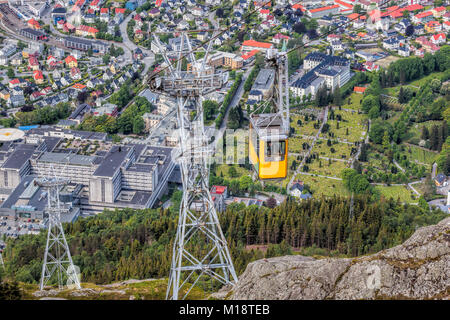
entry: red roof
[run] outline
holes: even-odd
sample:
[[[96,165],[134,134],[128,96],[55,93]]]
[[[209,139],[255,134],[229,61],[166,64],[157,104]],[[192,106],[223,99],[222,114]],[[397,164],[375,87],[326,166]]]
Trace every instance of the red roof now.
[[[77,29],[82,31],[85,32],[91,33],[95,33],[99,32],[98,29],[88,26],[84,25],[80,25]]]
[[[312,13],[318,12],[322,11],[329,10],[341,7],[338,5],[331,5],[333,6],[328,6],[315,9],[309,10],[311,14]]]
[[[422,5],[418,4],[412,4],[407,6],[403,9],[410,11],[422,10],[424,7]]]
[[[80,83],[77,83],[73,85],[72,88],[80,90],[87,88],[85,87],[87,86]]]
[[[212,185],[212,192],[218,194],[222,194],[226,191],[227,187],[225,186],[218,186],[214,185],[213,187]]]
[[[19,84],[20,83],[19,79],[15,78],[17,79],[13,79],[9,81],[9,83],[14,85],[15,84]]]
[[[290,39],[289,36],[284,35],[280,33],[278,33],[272,38],[277,39],[286,39],[286,40]]]
[[[440,7],[434,8],[434,11],[439,12],[447,10],[446,9],[446,8],[442,6]]]
[[[364,93],[366,89],[366,87],[359,87],[355,86],[354,88],[354,92],[360,93]]]
[[[253,50],[248,53],[241,56],[244,60],[246,60],[252,57],[258,52],[260,51],[256,49],[255,49]]]
[[[68,63],[73,62],[77,62],[77,59],[71,55],[69,55],[69,56],[65,58],[65,62]]]
[[[272,44],[263,42],[259,42],[254,40],[246,40],[243,42],[243,46],[255,47],[259,48],[263,48],[268,49],[272,47]]]
[[[268,9],[261,9],[260,12],[262,14],[269,14],[270,12],[270,10]]]
[[[124,14],[126,10],[125,8],[115,8],[115,14],[119,14],[120,13]]]
[[[36,70],[33,72],[33,76],[35,80],[38,80],[43,79],[43,74],[40,70]]]
[[[445,39],[446,37],[447,36],[443,33],[438,33],[440,34],[436,34],[432,36],[434,40],[439,40],[441,38]]]
[[[296,10],[299,9],[304,12],[305,11],[307,10],[300,4],[298,3],[296,4],[295,4],[291,7]]]
[[[349,8],[353,8],[353,5],[352,5],[340,0],[335,0],[335,4],[336,3],[342,6]]]
[[[36,57],[34,56],[30,56],[29,59],[29,64],[33,66],[38,65],[39,65],[39,63]]]
[[[101,8],[100,11],[100,13],[109,13],[109,8]]]
[[[429,21],[426,25],[429,27],[435,27],[440,26],[440,23],[437,21]]]
[[[425,12],[420,13],[416,15],[415,16],[415,17],[420,19],[423,18],[427,17],[433,14],[432,13],[431,11],[427,11]]]
[[[359,14],[357,13],[353,13],[347,16],[350,20],[352,20],[357,19],[359,16]]]

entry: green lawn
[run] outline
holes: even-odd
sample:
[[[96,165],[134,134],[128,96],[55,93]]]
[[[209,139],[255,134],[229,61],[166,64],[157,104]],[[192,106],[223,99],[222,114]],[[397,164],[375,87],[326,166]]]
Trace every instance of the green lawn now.
[[[431,132],[431,127],[434,125],[438,125],[438,127],[441,123],[441,121],[432,120],[420,123],[410,126],[408,131],[405,135],[404,137],[404,141],[414,144],[418,144],[420,141],[421,134],[423,126],[427,127],[429,132]]]
[[[303,150],[302,146],[305,142],[311,145],[311,143],[312,139],[309,139],[297,137],[290,137],[288,142],[288,146],[289,152],[298,153],[302,153],[307,151],[308,150]]]
[[[344,100],[345,105],[342,105],[342,108],[346,109],[359,110],[361,106],[360,102],[363,98],[363,94],[353,92],[350,96],[345,99]],[[350,102],[349,100],[350,98]]]
[[[366,133],[366,128],[365,124],[367,120],[367,116],[363,114],[359,114],[347,111],[341,110],[335,110],[335,116],[340,115],[342,120],[339,123],[339,128],[337,128],[338,119],[332,120],[328,120],[327,125],[328,123],[330,127],[329,132],[333,132],[336,138],[339,138],[351,142],[360,141]],[[329,137],[328,133],[321,133],[321,137],[327,138]],[[347,133],[347,128],[348,130],[348,136]]]
[[[417,162],[426,164],[430,166],[435,162],[437,157],[438,157],[438,154],[434,153],[435,152],[428,151],[416,146],[405,146],[406,148],[405,152],[401,153],[406,155],[409,161],[414,162],[418,161]],[[411,150],[411,153],[408,151]]]
[[[314,123],[318,122],[316,121],[318,120],[311,121],[310,117],[308,122],[305,121],[305,116],[297,114],[290,114],[291,125],[295,130],[295,134],[299,134],[303,135],[312,136],[316,134],[318,130],[314,128]],[[296,121],[301,120],[302,124],[301,126],[298,125]]]
[[[340,178],[341,176],[341,171],[347,167],[348,163],[340,161],[331,160],[331,164],[329,164],[329,160],[323,159],[317,159],[315,160],[309,164],[307,164],[309,167],[309,173],[317,174],[325,176],[335,177]]]
[[[410,83],[408,84],[410,85],[419,87],[431,81],[432,79],[441,77],[444,73],[445,72],[436,72],[417,80],[413,81]]]
[[[333,195],[342,196],[349,196],[350,194],[348,190],[344,186],[342,180],[337,180],[319,177],[311,176],[302,174],[296,175],[296,179],[302,181],[309,186],[311,190],[316,198],[322,195],[329,196],[335,196]]]
[[[329,148],[327,145],[327,140],[324,140],[320,139],[322,140],[317,140],[313,148],[312,152],[314,153],[315,152],[319,154],[319,156],[322,156],[330,158],[338,159],[342,159],[349,160],[351,156],[350,155],[351,150],[352,146],[346,143],[338,143],[340,142],[334,143],[332,143],[337,141],[331,140],[332,144]],[[336,152],[331,152],[332,147],[335,151]]]
[[[222,174],[224,178],[229,179],[233,177],[230,177],[229,172],[230,168],[233,167],[236,169],[237,175],[238,176],[234,178],[239,178],[242,176],[248,175],[250,176],[252,175],[252,171],[239,166],[239,165],[224,164],[220,164],[219,166],[218,164],[216,171],[216,175],[219,176]]]
[[[417,200],[414,198],[412,198],[413,194],[411,190],[404,186],[378,186],[379,185],[375,186],[375,188],[380,191],[381,195],[382,195],[387,198],[392,198],[396,200],[399,198],[401,202],[408,203],[417,203]]]

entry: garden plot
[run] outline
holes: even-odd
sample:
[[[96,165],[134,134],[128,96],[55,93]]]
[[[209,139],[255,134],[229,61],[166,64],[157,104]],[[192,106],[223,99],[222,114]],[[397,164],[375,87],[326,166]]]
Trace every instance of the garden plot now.
[[[340,110],[335,109],[334,112],[335,116],[334,120],[330,120],[330,112],[329,115],[329,120],[326,122],[329,126],[328,132],[322,132],[320,136],[326,138],[330,137],[330,133],[334,133],[334,138],[337,138],[341,141],[353,142],[357,141],[361,141],[364,137],[367,129],[366,124],[367,119],[366,115],[355,112]],[[336,120],[340,117],[341,121]]]
[[[311,138],[305,138],[297,137],[293,136],[295,137],[290,137],[288,143],[288,148],[290,153],[304,154],[308,151],[309,147],[306,148],[308,149],[303,149],[303,144],[306,143],[310,146],[311,146],[312,140]]]
[[[322,195],[327,196],[349,196],[350,194],[343,184],[341,180],[330,179],[326,178],[308,175],[302,174],[298,174],[295,179],[302,181],[308,186],[316,199]]]
[[[332,145],[328,146],[327,140],[323,139],[318,139],[315,144],[313,148],[312,153],[318,153],[319,157],[323,157],[342,160],[348,161],[351,157],[351,151],[353,147],[356,152],[356,146],[350,144],[338,142],[338,141],[330,139]]]
[[[323,176],[339,178],[341,177],[341,171],[348,166],[348,162],[339,161],[328,159],[314,159],[310,164],[306,164],[309,168],[308,173],[321,175]]]
[[[321,123],[320,119],[318,122],[317,118],[313,118],[316,120],[312,120],[311,116],[309,115],[291,114],[290,116],[291,124],[291,128],[292,126],[295,130],[295,134],[299,135],[310,136],[314,136],[316,135],[321,124]]]

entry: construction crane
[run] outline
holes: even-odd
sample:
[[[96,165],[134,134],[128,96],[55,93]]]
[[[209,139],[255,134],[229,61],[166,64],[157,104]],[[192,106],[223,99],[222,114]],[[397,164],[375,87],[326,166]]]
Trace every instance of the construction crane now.
[[[209,160],[214,150],[209,147],[204,128],[203,113],[203,96],[211,92],[222,88],[227,79],[227,74],[220,72],[216,73],[211,67],[207,67],[207,60],[212,44],[210,40],[204,56],[197,62],[187,32],[181,32],[180,48],[177,52],[178,57],[173,63],[169,58],[156,34],[153,34],[154,41],[163,56],[166,65],[164,74],[160,72],[149,78],[149,84],[151,89],[161,94],[176,98],[179,136],[179,146],[176,160],[180,165],[183,189],[183,195],[180,207],[176,238],[173,246],[172,261],[167,290],[166,299],[185,299],[197,283],[215,280],[223,284],[231,284],[236,282],[237,278],[225,238],[222,232],[212,198],[209,189]],[[182,62],[185,58],[188,63],[188,70],[182,70]]]
[[[250,120],[249,139],[249,159],[254,168],[258,178],[262,180],[277,179],[283,179],[287,177],[288,163],[288,139],[290,126],[289,113],[289,94],[288,71],[288,59],[284,44],[281,53],[274,49],[269,49],[266,54],[266,62],[269,68],[274,69],[275,73],[273,90],[269,98],[254,109],[249,116]]]

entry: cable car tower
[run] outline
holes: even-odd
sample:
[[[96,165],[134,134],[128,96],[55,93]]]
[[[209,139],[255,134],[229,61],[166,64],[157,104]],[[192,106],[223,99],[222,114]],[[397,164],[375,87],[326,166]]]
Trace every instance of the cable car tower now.
[[[77,289],[81,289],[80,282],[74,266],[68,245],[64,233],[60,218],[62,213],[67,212],[68,208],[61,204],[60,199],[60,190],[70,182],[66,179],[60,178],[55,175],[52,179],[45,177],[40,179],[36,179],[34,183],[47,191],[48,204],[46,210],[48,214],[48,231],[40,284],[40,290],[44,290],[44,288],[55,273],[57,276],[58,286],[61,291],[64,285],[64,275],[68,276],[66,284],[71,286]]]
[[[204,128],[202,103],[204,95],[221,88],[226,81],[226,74],[215,73],[212,68],[207,69],[206,64],[212,43],[210,40],[204,56],[200,61],[196,61],[190,40],[186,32],[181,32],[180,50],[176,52],[178,57],[173,64],[162,46],[157,36],[153,34],[154,40],[163,56],[167,66],[165,74],[150,77],[150,86],[152,90],[176,98],[179,133],[179,146],[177,158],[181,171],[183,191],[176,236],[173,248],[173,254],[166,299],[184,299],[199,281],[215,280],[223,284],[232,284],[236,282],[237,278],[225,238],[222,232],[214,205],[209,190],[209,160],[214,150],[209,148]],[[182,70],[182,62],[185,58],[190,65],[188,71]]]
[[[288,71],[288,58],[286,52],[286,43],[284,43],[281,53],[274,49],[268,49],[266,56],[266,61],[269,68],[275,70],[273,91],[268,99],[257,107],[250,115],[249,146],[249,154],[250,162],[253,166],[259,179],[263,180],[270,179],[285,179],[287,175],[288,153],[288,139],[290,126],[289,113],[289,94]]]

